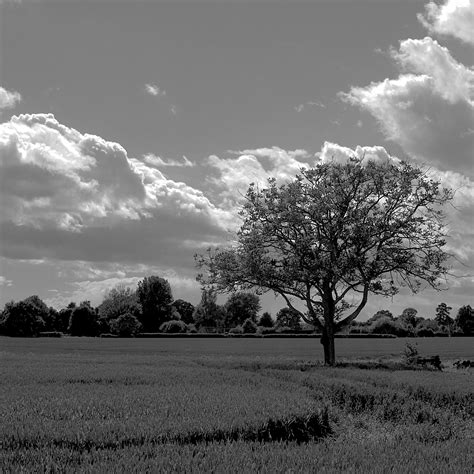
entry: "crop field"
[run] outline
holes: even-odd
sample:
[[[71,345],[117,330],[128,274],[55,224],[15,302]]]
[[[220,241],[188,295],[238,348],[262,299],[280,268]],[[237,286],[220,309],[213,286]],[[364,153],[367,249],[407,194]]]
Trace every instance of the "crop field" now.
[[[400,358],[405,340],[337,340],[338,355],[345,361],[337,368],[324,368],[319,361],[321,349],[318,340],[192,339],[91,339],[87,338],[27,339],[0,338],[0,472],[338,472],[474,472],[474,375],[472,369],[435,371],[402,369],[394,361]],[[421,354],[440,354],[443,361],[473,357],[471,338],[416,340]]]

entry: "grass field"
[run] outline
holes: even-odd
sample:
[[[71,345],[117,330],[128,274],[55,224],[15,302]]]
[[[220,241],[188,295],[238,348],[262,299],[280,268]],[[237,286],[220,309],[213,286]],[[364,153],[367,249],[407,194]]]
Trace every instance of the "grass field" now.
[[[338,355],[346,361],[346,367],[326,368],[319,364],[321,348],[317,340],[130,339],[108,340],[81,338],[43,339],[18,339],[0,338],[0,472],[306,472],[310,471],[393,472],[474,472],[474,378],[472,370],[418,371],[408,370],[364,369],[364,357],[386,362],[400,358],[405,340],[337,340]],[[459,358],[473,358],[473,338],[416,340],[421,354],[440,354],[443,361]]]

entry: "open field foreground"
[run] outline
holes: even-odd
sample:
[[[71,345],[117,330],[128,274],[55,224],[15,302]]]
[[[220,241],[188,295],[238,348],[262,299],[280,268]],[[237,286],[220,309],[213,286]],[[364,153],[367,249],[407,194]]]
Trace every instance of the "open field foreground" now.
[[[474,381],[472,369],[454,371],[364,369],[364,358],[369,357],[387,362],[401,356],[405,340],[337,340],[338,356],[346,360],[346,366],[329,369],[318,364],[321,349],[317,340],[269,340],[153,339],[107,340],[80,338],[44,339],[18,339],[0,338],[0,472],[306,472],[310,471],[335,472],[474,472]],[[442,360],[472,357],[472,338],[416,340],[421,354],[439,354]]]

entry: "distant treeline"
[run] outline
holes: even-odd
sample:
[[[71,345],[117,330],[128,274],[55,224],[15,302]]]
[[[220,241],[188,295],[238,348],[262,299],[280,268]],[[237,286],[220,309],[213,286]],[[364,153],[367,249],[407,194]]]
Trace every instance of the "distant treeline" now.
[[[224,305],[217,304],[217,295],[211,290],[203,290],[201,300],[197,306],[181,299],[174,300],[169,282],[157,275],[142,279],[135,290],[120,284],[112,288],[98,307],[93,307],[89,301],[78,303],[72,302],[60,310],[48,306],[37,296],[31,296],[19,302],[12,301],[6,304],[0,316],[0,334],[9,336],[26,337],[43,335],[104,336],[134,337],[140,334],[167,333],[171,334],[224,333],[236,336],[244,334],[268,335],[277,334],[309,334],[314,331],[314,327],[302,322],[298,313],[286,307],[277,312],[274,319],[270,313],[264,312],[260,316],[261,306],[258,295],[248,292],[238,292],[230,295]],[[346,332],[350,335],[379,334],[384,335],[425,337],[436,336],[474,335],[474,310],[468,305],[460,307],[455,317],[451,317],[452,308],[441,302],[437,308],[433,320],[418,316],[417,309],[407,308],[397,318],[387,310],[378,311],[366,322],[353,322]]]

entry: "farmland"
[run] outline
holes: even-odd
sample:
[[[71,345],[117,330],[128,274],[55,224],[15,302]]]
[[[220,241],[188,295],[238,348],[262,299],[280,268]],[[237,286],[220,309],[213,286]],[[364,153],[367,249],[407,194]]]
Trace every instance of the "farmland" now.
[[[276,472],[317,470],[378,472],[387,471],[471,472],[474,464],[474,395],[472,370],[391,370],[390,362],[400,358],[405,340],[337,340],[339,358],[346,362],[343,367],[325,368],[318,362],[321,350],[316,339],[246,340],[196,339],[118,339],[102,340],[90,338],[33,339],[0,338],[0,471],[77,471],[92,472],[105,471],[138,472],[149,471],[226,472],[261,471]],[[440,354],[443,363],[460,358],[473,358],[472,339],[467,338],[417,339],[420,354]],[[386,362],[385,367],[368,369],[369,361]]]

